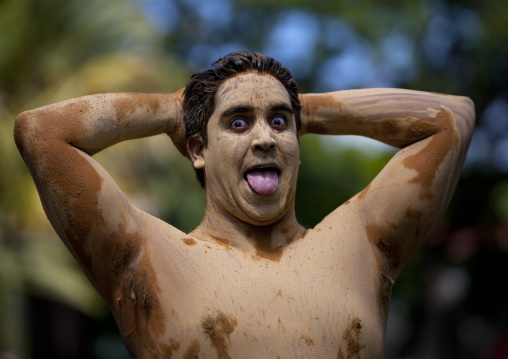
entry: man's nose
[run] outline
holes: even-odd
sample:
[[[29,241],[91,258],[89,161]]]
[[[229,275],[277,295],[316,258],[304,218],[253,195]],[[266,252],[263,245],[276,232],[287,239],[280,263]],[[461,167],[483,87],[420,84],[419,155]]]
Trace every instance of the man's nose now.
[[[265,123],[257,124],[257,128],[256,131],[252,131],[253,138],[252,145],[252,150],[257,150],[266,151],[275,148],[276,142],[275,138],[273,136],[273,132],[269,125]]]

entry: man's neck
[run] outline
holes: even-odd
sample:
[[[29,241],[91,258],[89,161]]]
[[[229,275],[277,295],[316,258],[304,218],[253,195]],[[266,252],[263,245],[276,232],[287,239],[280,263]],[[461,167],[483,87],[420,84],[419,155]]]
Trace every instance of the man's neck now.
[[[228,212],[211,205],[207,201],[204,218],[198,227],[190,233],[195,237],[205,240],[212,240],[222,245],[246,251],[256,256],[272,260],[278,261],[284,250],[288,245],[299,238],[303,237],[305,230],[296,220],[295,212],[293,207],[280,219],[272,224],[264,225],[257,225],[249,223],[239,219]]]

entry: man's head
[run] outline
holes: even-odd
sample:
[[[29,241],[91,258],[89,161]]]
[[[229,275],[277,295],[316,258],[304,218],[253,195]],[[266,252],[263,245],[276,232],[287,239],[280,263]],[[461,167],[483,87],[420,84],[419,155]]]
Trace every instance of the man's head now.
[[[290,71],[281,65],[279,61],[258,53],[248,52],[234,52],[223,57],[204,70],[193,75],[185,88],[184,97],[184,118],[186,129],[186,138],[193,136],[202,142],[205,147],[208,145],[207,128],[208,121],[215,110],[215,97],[218,89],[226,80],[239,74],[250,72],[256,72],[273,76],[282,84],[289,94],[296,125],[298,131],[301,125],[300,110],[301,106],[298,97],[297,84],[292,78]],[[202,169],[196,169],[198,179],[204,187],[204,174]]]

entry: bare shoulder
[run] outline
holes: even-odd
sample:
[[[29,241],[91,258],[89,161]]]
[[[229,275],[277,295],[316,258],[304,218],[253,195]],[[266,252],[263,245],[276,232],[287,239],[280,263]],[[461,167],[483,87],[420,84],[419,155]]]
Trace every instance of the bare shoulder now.
[[[152,253],[163,250],[167,251],[169,248],[160,248],[165,243],[177,242],[185,234],[169,224],[132,206],[130,216],[124,216],[115,220],[116,228],[111,228],[107,242],[101,247],[93,261],[92,274],[102,278],[100,291],[106,301],[111,305],[115,298],[116,292],[124,285],[125,277],[134,271],[139,272],[138,268],[150,266],[150,258]],[[106,286],[103,282],[107,282]]]
[[[358,195],[339,206],[313,228],[306,230],[305,238],[311,241],[319,240],[328,245],[335,244],[339,244],[342,246],[346,246],[360,242],[357,240],[353,240],[353,238],[364,237],[362,227],[361,211],[360,209]]]
[[[341,268],[350,275],[374,275],[379,271],[379,252],[368,236],[368,228],[365,226],[361,209],[362,194],[361,193],[343,204],[327,216],[313,228],[308,230],[305,235],[305,241],[310,246],[321,248],[327,252],[330,260],[339,263]],[[369,274],[365,271],[358,271],[354,268],[360,264],[365,268],[371,266]]]

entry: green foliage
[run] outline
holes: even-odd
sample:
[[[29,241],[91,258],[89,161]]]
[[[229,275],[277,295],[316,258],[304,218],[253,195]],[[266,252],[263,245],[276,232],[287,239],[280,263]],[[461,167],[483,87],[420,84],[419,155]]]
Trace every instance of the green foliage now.
[[[490,197],[489,199],[497,219],[502,222],[508,222],[508,181],[507,179],[497,182],[490,192]]]
[[[365,188],[386,163],[389,158],[387,150],[378,155],[346,146],[331,138],[322,138],[316,135],[307,135],[300,138],[301,148],[301,164],[298,181],[296,204],[297,218],[302,225],[311,229],[332,211]]]

